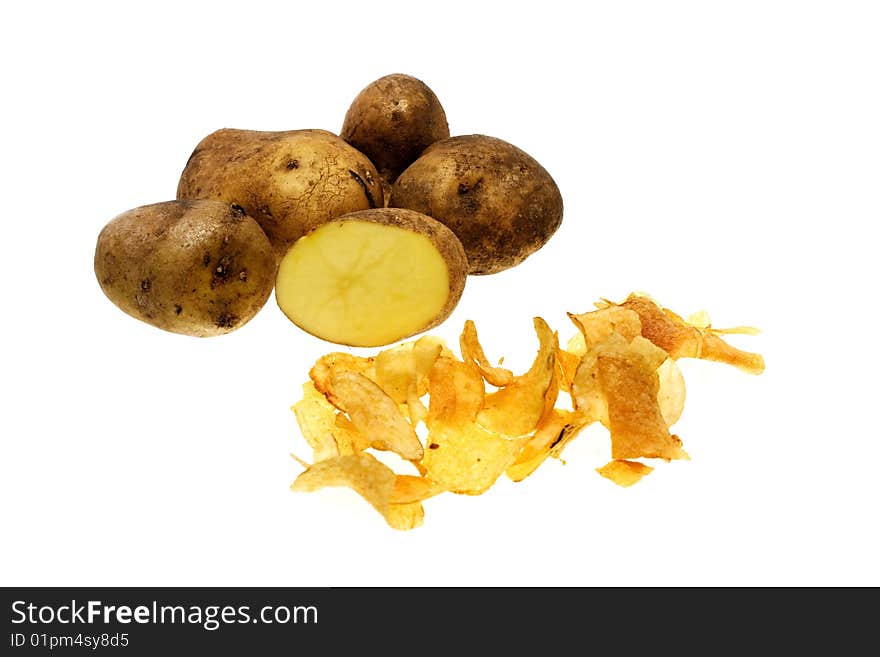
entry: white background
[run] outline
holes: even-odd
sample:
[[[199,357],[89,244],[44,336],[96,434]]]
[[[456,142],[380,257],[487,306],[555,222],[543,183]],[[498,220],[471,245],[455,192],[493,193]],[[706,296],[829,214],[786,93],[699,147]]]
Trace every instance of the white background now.
[[[344,3],[75,3],[5,3],[2,12],[2,257],[2,457],[0,461],[0,584],[25,585],[878,585],[878,377],[876,226],[880,216],[880,14],[874,2],[763,2],[736,2]],[[196,142],[217,128],[339,130],[348,104],[365,84],[392,71],[412,74],[430,84],[444,105],[453,134],[485,133],[510,141],[537,158],[555,178],[566,202],[563,225],[547,246],[514,270],[469,280],[459,308],[435,333],[455,344],[464,320],[475,319],[489,356],[524,370],[537,348],[530,319],[540,314],[566,338],[572,332],[564,311],[584,312],[601,296],[618,300],[639,289],[684,315],[706,308],[717,325],[756,324],[764,333],[734,343],[766,355],[767,373],[755,378],[723,365],[683,360],[690,396],[677,430],[693,460],[662,465],[632,489],[616,487],[593,471],[607,458],[607,437],[600,431],[584,433],[564,454],[519,485],[503,479],[483,497],[446,495],[427,501],[425,526],[412,532],[395,532],[360,498],[343,488],[296,495],[287,489],[300,469],[288,453],[308,454],[290,411],[313,360],[335,347],[298,331],[271,301],[253,321],[228,336],[200,340],[163,332],[124,315],[103,296],[91,269],[95,240],[105,222],[131,207],[174,198],[178,176]]]

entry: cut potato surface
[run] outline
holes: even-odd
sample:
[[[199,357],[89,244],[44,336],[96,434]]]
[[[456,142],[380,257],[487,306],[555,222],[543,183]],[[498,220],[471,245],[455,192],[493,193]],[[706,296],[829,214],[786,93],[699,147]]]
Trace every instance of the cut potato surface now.
[[[459,243],[460,261],[450,258],[438,245],[436,237],[403,225],[383,220],[362,220],[354,216],[378,214],[379,218],[392,219],[401,214],[399,210],[380,210],[352,214],[321,226],[296,242],[281,260],[276,282],[276,299],[281,309],[293,323],[308,332],[327,341],[353,346],[377,346],[389,344],[434,326],[449,314],[460,296],[464,283],[466,259]],[[430,222],[432,228],[446,228],[426,216],[419,215],[418,223]],[[441,233],[447,241],[455,236]]]

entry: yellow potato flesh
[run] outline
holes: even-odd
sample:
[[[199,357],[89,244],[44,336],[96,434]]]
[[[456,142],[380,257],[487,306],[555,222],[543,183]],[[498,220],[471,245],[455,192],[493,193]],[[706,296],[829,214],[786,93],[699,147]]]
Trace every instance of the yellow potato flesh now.
[[[338,221],[324,225],[296,242],[281,261],[276,282],[276,298],[280,308],[297,326],[318,337],[335,343],[356,346],[382,346],[410,336],[427,328],[444,308],[449,294],[449,274],[445,260],[433,243],[423,235],[395,226],[359,221]]]

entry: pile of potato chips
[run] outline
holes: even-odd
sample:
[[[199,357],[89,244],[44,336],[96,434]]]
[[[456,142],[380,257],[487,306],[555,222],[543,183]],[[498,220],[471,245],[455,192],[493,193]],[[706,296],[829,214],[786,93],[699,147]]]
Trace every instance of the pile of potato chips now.
[[[756,333],[748,327],[721,330],[712,328],[704,312],[685,320],[647,297],[633,294],[620,304],[602,300],[595,311],[569,315],[579,332],[561,349],[557,335],[541,317],[533,320],[540,346],[530,370],[520,375],[490,363],[479,341],[474,322],[466,321],[460,340],[461,360],[437,337],[428,336],[381,351],[374,357],[361,357],[341,352],[330,353],[317,360],[303,389],[303,398],[292,407],[303,436],[313,450],[313,462],[297,477],[291,488],[295,491],[311,491],[327,486],[347,486],[361,494],[395,529],[410,529],[423,524],[423,500],[444,492],[476,495],[487,491],[503,473],[516,482],[526,478],[549,457],[559,457],[563,449],[585,427],[597,421],[610,431],[612,460],[597,472],[618,484],[629,487],[654,469],[637,459],[687,459],[681,440],[668,429],[680,418],[685,399],[685,382],[675,360],[682,357],[701,358],[730,364],[754,375],[764,371],[763,357],[731,347],[720,336],[725,333]],[[373,454],[384,449],[413,464],[415,474],[398,474]]]

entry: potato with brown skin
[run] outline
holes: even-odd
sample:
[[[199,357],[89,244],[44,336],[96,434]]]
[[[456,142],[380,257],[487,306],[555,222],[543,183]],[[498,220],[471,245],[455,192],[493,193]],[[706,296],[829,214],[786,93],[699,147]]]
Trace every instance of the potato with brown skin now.
[[[466,135],[443,140],[432,145],[398,177],[392,189],[389,206],[409,209],[429,215],[447,225],[462,242],[468,257],[470,274],[491,274],[515,266],[543,246],[560,226],[563,213],[563,201],[556,183],[544,167],[522,150],[500,139],[482,135]]]
[[[445,112],[435,93],[422,81],[406,74],[391,74],[374,81],[362,90],[355,98],[346,114],[340,136],[367,156],[377,166],[384,183],[389,185],[434,142],[448,138],[450,134]]]
[[[272,246],[257,222],[237,207],[213,200],[183,200],[146,205],[122,213],[108,223],[99,234],[94,261],[94,269],[101,288],[112,302],[129,315],[166,331],[198,337],[214,336],[231,332],[248,322],[265,304],[273,289],[276,261]]]
[[[367,157],[333,133],[323,130],[299,130],[274,132],[228,129],[221,129],[205,137],[193,152],[180,177],[176,198],[208,198],[240,206],[260,224],[280,257],[292,243],[315,227],[342,214],[384,206],[383,191],[377,170]]]
[[[296,242],[280,262],[275,287],[276,299],[280,308],[293,323],[315,336],[334,343],[363,347],[386,345],[434,327],[449,316],[460,299],[467,276],[467,259],[462,246],[450,229],[432,218],[406,209],[385,208],[350,213],[320,226]]]

